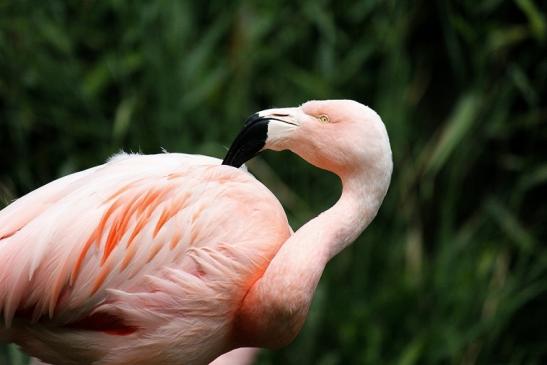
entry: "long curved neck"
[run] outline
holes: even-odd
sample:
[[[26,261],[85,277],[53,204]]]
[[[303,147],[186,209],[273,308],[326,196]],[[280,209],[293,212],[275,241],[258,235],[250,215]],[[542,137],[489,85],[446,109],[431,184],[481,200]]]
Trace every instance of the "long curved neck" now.
[[[389,181],[389,175],[386,182],[378,184],[378,176],[363,173],[342,178],[343,189],[341,197],[335,205],[307,223],[285,242],[269,265],[264,274],[249,291],[235,319],[235,331],[238,345],[268,347],[274,348],[288,344],[296,336],[303,324],[314,292],[327,262],[345,247],[353,242],[374,218],[385,195]]]

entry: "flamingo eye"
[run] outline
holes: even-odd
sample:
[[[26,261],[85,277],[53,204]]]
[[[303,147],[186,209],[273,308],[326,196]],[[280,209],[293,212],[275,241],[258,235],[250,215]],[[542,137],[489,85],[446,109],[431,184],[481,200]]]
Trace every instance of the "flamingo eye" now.
[[[329,121],[329,119],[327,115],[323,114],[318,117],[318,118],[320,122],[324,123],[328,123]]]

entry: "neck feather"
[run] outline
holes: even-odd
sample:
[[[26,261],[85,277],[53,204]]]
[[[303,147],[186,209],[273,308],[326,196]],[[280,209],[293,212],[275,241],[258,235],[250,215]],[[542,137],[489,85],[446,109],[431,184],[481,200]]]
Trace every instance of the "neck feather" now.
[[[326,233],[324,238],[321,243],[325,248],[327,256],[327,261],[335,256],[346,247],[355,241],[371,222],[375,217],[382,203],[388,188],[391,174],[391,171],[387,174],[380,171],[374,171],[369,170],[353,175],[349,175],[342,177],[342,182],[343,188],[341,197],[335,205],[307,224],[313,223],[316,227]]]
[[[371,172],[342,177],[343,190],[341,197],[335,205],[307,223],[285,242],[269,265],[264,274],[252,287],[243,301],[235,320],[236,345],[241,346],[279,347],[290,343],[300,330],[307,314],[312,297],[327,262],[344,248],[353,242],[374,218],[385,195],[389,181],[389,175],[380,176]]]

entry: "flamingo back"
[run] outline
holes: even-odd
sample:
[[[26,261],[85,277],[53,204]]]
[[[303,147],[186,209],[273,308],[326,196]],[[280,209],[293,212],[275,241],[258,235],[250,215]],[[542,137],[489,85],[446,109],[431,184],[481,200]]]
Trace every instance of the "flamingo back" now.
[[[20,344],[30,353],[48,362],[63,364],[119,364],[176,363],[182,359],[187,364],[209,361],[228,347],[232,318],[248,289],[261,275],[279,248],[291,234],[284,211],[270,191],[245,171],[219,165],[220,161],[209,157],[178,154],[120,155],[103,165],[59,179],[18,200],[0,212],[0,277],[0,336]]]

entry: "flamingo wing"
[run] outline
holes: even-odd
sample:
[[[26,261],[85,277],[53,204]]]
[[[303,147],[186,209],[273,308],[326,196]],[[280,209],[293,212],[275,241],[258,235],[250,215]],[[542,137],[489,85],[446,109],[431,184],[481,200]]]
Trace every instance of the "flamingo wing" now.
[[[154,155],[124,155],[116,157],[103,165],[59,179],[18,200],[0,212],[0,312],[7,329],[20,318],[29,323],[45,322],[53,326],[77,326],[81,329],[98,329],[107,332],[113,328],[101,327],[97,314],[109,312],[109,326],[117,326],[114,317],[124,322],[123,329],[130,331],[161,327],[162,320],[169,321],[176,317],[225,316],[236,308],[251,284],[259,277],[290,232],[286,217],[278,201],[265,187],[244,171],[220,165],[219,160],[202,156],[175,154]]]

